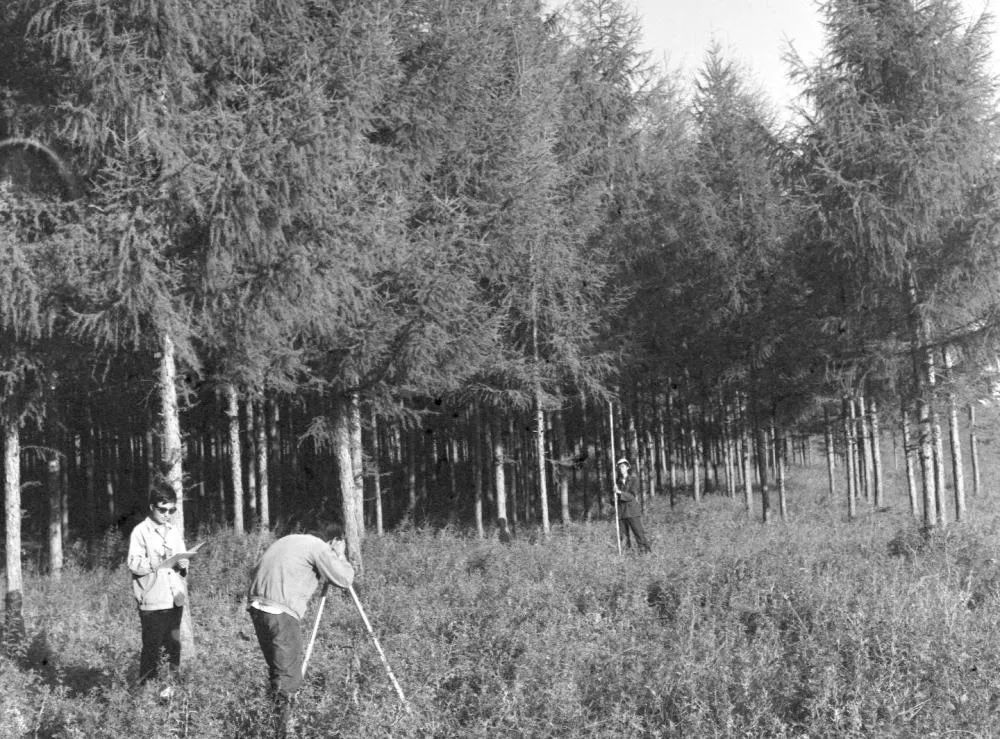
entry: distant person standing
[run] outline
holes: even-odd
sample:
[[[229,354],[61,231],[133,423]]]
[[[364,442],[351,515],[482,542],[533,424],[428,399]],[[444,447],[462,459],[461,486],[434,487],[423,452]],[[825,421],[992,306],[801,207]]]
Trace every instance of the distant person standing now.
[[[641,515],[641,509],[638,497],[638,481],[636,476],[631,473],[631,466],[627,459],[623,458],[616,463],[618,473],[615,486],[616,500],[621,537],[626,542],[626,548],[631,548],[631,534],[635,537],[636,543],[643,552],[650,553],[651,549],[644,531]]]
[[[127,565],[132,575],[132,586],[139,610],[142,640],[139,674],[140,685],[157,677],[162,650],[166,652],[168,663],[172,670],[179,668],[181,651],[180,632],[182,616],[187,597],[186,576],[189,562],[184,558],[166,569],[160,565],[174,555],[186,552],[182,530],[172,522],[177,509],[177,496],[171,486],[157,483],[150,495],[148,516],[133,528],[130,536]]]
[[[345,589],[352,587],[355,569],[344,556],[345,543],[339,528],[329,542],[313,535],[295,534],[279,538],[263,554],[253,572],[248,593],[248,607],[260,647],[268,667],[269,683],[282,734],[290,732],[295,697],[303,681],[302,669],[304,655],[301,621],[306,611],[309,600],[321,583],[328,582]]]

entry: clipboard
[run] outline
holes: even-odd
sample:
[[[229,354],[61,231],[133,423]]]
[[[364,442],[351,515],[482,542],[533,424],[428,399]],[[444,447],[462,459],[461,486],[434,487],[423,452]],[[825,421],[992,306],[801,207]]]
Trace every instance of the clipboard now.
[[[160,563],[157,567],[157,569],[173,569],[181,560],[190,558],[197,554],[198,550],[206,543],[203,541],[191,548],[189,551],[177,553]]]

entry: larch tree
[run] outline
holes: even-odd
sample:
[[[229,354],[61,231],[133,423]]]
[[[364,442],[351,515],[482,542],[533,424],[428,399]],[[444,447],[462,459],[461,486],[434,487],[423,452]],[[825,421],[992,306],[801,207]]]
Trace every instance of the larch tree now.
[[[808,121],[802,140],[810,171],[809,179],[827,248],[846,269],[841,312],[844,330],[853,331],[856,352],[876,350],[897,360],[900,371],[912,374],[921,443],[924,524],[929,529],[941,524],[932,440],[936,423],[934,346],[955,331],[945,320],[940,307],[973,288],[982,275],[996,274],[993,238],[995,215],[991,202],[996,156],[994,86],[986,67],[989,50],[987,18],[967,22],[955,0],[833,0],[823,5],[827,35],[825,55],[812,67],[797,63],[794,77],[804,84]],[[891,318],[876,325],[849,321],[874,305]],[[968,324],[989,317],[996,306],[979,306],[984,310]],[[901,360],[900,347],[909,354],[909,367]]]
[[[74,284],[80,285],[79,252],[71,229],[77,211],[63,200],[71,194],[63,163],[50,149],[30,139],[0,140],[0,345],[0,428],[2,432],[5,526],[5,599],[3,648],[20,647],[23,633],[21,551],[22,480],[21,473],[21,429],[28,419],[43,424],[47,405],[62,370],[77,369],[72,360],[85,350],[75,344],[69,332],[69,311],[64,298]],[[57,568],[62,535],[60,516],[49,563]]]

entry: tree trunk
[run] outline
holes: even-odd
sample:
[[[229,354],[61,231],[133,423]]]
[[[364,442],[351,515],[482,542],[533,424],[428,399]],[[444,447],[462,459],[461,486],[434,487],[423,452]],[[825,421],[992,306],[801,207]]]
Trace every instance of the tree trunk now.
[[[974,406],[970,403],[968,407],[969,440],[970,454],[970,458],[973,480],[973,496],[978,496],[981,491],[981,481],[978,448],[978,440],[976,432],[976,422]]]
[[[269,449],[267,429],[266,406],[263,396],[259,396],[251,402],[252,412],[255,420],[254,427],[256,431],[257,474],[258,478],[259,512],[260,527],[265,530],[270,529]]]
[[[509,534],[507,514],[507,496],[505,474],[505,451],[501,427],[501,421],[495,410],[492,419],[493,465],[493,472],[497,521],[500,528],[501,537]]]
[[[787,519],[786,476],[786,460],[785,445],[786,439],[783,431],[776,431],[775,448],[775,452],[774,456],[777,481],[779,505],[779,515],[782,521]]]
[[[536,468],[538,480],[538,498],[540,505],[540,513],[543,535],[549,537],[550,531],[547,485],[545,439],[545,413],[542,407],[540,388],[536,386],[535,399],[535,438]]]
[[[768,483],[768,469],[766,430],[759,424],[757,424],[756,433],[756,458],[760,485],[762,522],[767,523],[770,518],[770,503]]]
[[[875,509],[881,509],[884,505],[884,494],[883,469],[881,447],[881,435],[878,414],[878,405],[876,400],[871,399],[868,410],[869,418],[869,426],[871,441],[872,466],[874,501]]]
[[[830,501],[835,501],[836,497],[835,470],[835,452],[833,426],[833,422],[828,408],[824,407],[824,438],[826,455],[828,479],[828,493]]]
[[[178,507],[174,520],[176,525],[183,531],[185,526],[183,499],[184,498],[180,423],[176,385],[176,369],[174,345],[170,336],[164,332],[162,339],[162,347],[159,377],[159,390],[161,402],[162,424],[162,460],[166,481],[176,494]]]
[[[50,575],[57,580],[61,579],[63,564],[62,489],[60,471],[60,462],[58,457],[54,457],[47,462],[46,486],[48,494],[48,558]]]
[[[103,528],[103,523],[100,519],[96,482],[96,473],[97,457],[95,449],[96,441],[96,430],[93,423],[92,412],[88,403],[86,415],[86,427],[82,439],[82,463],[84,467],[84,475],[85,503],[89,534],[93,535]]]
[[[560,467],[556,469],[560,508],[560,520],[563,526],[570,524],[570,504],[569,495],[571,475],[575,475],[575,462],[573,467]],[[572,452],[568,447],[565,430],[565,421],[563,412],[557,410],[552,412],[552,424],[555,442],[554,459],[562,459],[571,456]]]
[[[5,418],[4,433],[5,548],[5,600],[4,625],[2,645],[4,653],[12,655],[25,646],[25,628],[23,618],[23,583],[22,570],[20,448],[19,421]]]
[[[351,426],[351,401],[338,402],[334,409],[333,430],[335,451],[337,462],[343,522],[348,559],[359,573],[363,565],[361,545],[361,533],[359,529],[356,508],[357,502],[351,445],[352,441]]]
[[[915,275],[908,276],[907,296],[911,325],[911,346],[918,430],[918,444],[922,477],[924,516],[924,525],[926,529],[931,530],[937,527],[940,521],[938,499],[942,493],[936,486],[937,478],[934,461],[934,443],[933,418],[931,408],[931,394],[933,383],[933,361],[931,350],[927,348],[929,332],[924,318],[921,314],[917,296]]]
[[[488,429],[484,428],[481,422],[481,408],[475,408],[476,420],[480,422],[475,424],[473,432],[475,441],[471,456],[474,491],[473,510],[477,536],[480,540],[485,538],[485,530],[483,517],[484,487],[484,478],[487,466],[484,462],[487,455],[484,451],[489,448],[489,436]]]
[[[936,513],[938,522],[943,529],[947,524],[947,517],[945,513],[945,489],[945,467],[943,439],[939,415],[936,404],[933,400],[930,406],[930,419],[933,460],[934,481]]]
[[[376,535],[381,536],[384,532],[384,526],[381,481],[381,459],[383,453],[376,413],[373,405],[370,411],[370,417],[372,444],[372,469]]]
[[[255,425],[253,393],[249,391],[243,405],[244,415],[245,440],[244,444],[247,451],[246,490],[246,495],[248,515],[248,522],[251,529],[259,525],[260,521],[258,509],[257,460],[260,451],[257,446],[257,437]]]
[[[702,479],[700,475],[700,466],[699,441],[695,427],[695,408],[692,404],[688,409],[689,455],[690,453],[692,476],[692,494],[695,502],[700,502],[702,498]]]
[[[856,502],[857,496],[856,492],[855,463],[855,426],[852,419],[853,411],[853,401],[848,396],[843,399],[843,408],[842,412],[845,437],[846,458],[845,463],[847,479],[848,518],[852,521],[856,516]]]
[[[752,465],[753,448],[745,406],[745,402],[741,396],[738,400],[739,405],[740,423],[741,451],[744,502],[745,510],[749,513],[752,509],[752,480],[753,476]]]
[[[911,513],[916,519],[920,516],[914,461],[914,457],[916,453],[911,436],[909,415],[907,405],[904,400],[901,411],[901,429],[908,496],[910,504]]]
[[[176,385],[176,368],[174,346],[170,334],[164,333],[162,337],[162,346],[159,376],[159,390],[161,402],[162,426],[161,430],[162,446],[162,460],[167,482],[173,490],[177,499],[177,509],[174,522],[183,534],[185,527],[182,452],[179,412]],[[182,664],[188,664],[196,658],[196,654],[191,613],[190,599],[183,609],[180,631],[181,655]]]
[[[872,451],[868,417],[865,398],[863,392],[857,396],[858,427],[859,439],[859,474],[863,488],[865,501],[871,503],[873,495],[873,455]]]
[[[354,503],[353,510],[359,541],[363,541],[365,534],[364,503],[364,478],[360,395],[356,392],[351,394],[349,410],[350,451],[352,466]]]
[[[415,519],[418,499],[416,470],[417,466],[418,446],[423,442],[422,435],[416,435],[412,432],[407,435],[408,439],[406,458],[405,463],[406,475],[407,505],[405,515],[412,523]]]
[[[952,358],[950,348],[946,346],[942,349],[943,357],[943,365],[947,387],[946,398],[951,456],[952,473],[954,488],[955,520],[959,522],[964,521],[966,514],[966,502],[963,463],[958,417],[958,411],[954,394],[951,388],[952,372]]]
[[[283,462],[282,445],[282,437],[279,424],[280,418],[279,403],[273,398],[266,401],[266,406],[268,434],[269,468],[268,483],[268,501],[269,515],[271,509],[278,511],[279,515],[283,512],[282,485],[281,485],[285,470]]]
[[[229,457],[230,465],[229,469],[233,493],[233,528],[238,537],[245,532],[244,515],[244,500],[242,478],[242,466],[239,415],[239,400],[235,386],[231,383],[225,383],[224,389],[227,405]]]

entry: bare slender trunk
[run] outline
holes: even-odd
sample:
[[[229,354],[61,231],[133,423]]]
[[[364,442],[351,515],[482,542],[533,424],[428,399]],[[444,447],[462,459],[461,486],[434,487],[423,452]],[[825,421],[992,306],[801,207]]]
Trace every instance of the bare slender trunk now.
[[[364,477],[360,396],[356,392],[351,394],[349,408],[350,453],[354,501],[352,509],[355,519],[354,525],[356,527],[359,543],[365,538],[364,499]]]
[[[752,492],[753,478],[752,463],[753,451],[745,405],[745,401],[740,395],[738,399],[740,419],[741,455],[743,471],[743,489],[745,510],[749,513],[752,509]]]
[[[62,496],[59,457],[54,457],[47,461],[46,487],[48,494],[48,550],[49,572],[55,580],[61,579],[63,564]]]
[[[269,450],[266,413],[266,403],[261,395],[253,404],[255,420],[258,485],[260,525],[262,529],[269,529],[270,525]]]
[[[502,537],[506,532],[509,537],[507,511],[507,497],[505,473],[505,448],[501,428],[501,422],[495,410],[492,420],[493,466],[494,489],[496,504],[496,514]]]
[[[876,400],[872,399],[869,406],[869,425],[871,440],[872,465],[874,496],[874,504],[877,510],[884,506],[884,497],[883,468],[881,448],[881,435],[878,414],[878,405]]]
[[[231,383],[225,383],[224,389],[227,405],[226,415],[228,419],[229,471],[233,492],[233,528],[237,535],[241,535],[245,532],[244,515],[244,499],[242,479],[242,464],[239,417],[239,400],[235,386]]]
[[[541,522],[543,535],[547,537],[550,533],[546,467],[545,438],[545,426],[546,422],[545,413],[543,409],[540,388],[536,386],[535,401],[535,443],[537,480]]]
[[[919,306],[915,277],[910,274],[907,285],[907,295],[911,324],[911,347],[914,370],[914,381],[918,431],[917,440],[921,465],[925,529],[931,530],[937,527],[940,521],[938,500],[941,492],[936,486],[937,477],[934,456],[934,420],[930,404],[933,381],[933,362],[931,352],[927,347],[929,331]]]
[[[762,521],[766,524],[770,519],[770,505],[768,467],[766,431],[764,427],[758,423],[756,430],[756,457],[760,486]]]
[[[176,370],[174,345],[170,336],[164,332],[162,339],[159,380],[162,420],[162,453],[167,482],[177,496],[177,510],[174,521],[183,534],[185,528],[182,453],[179,412],[176,385]],[[196,656],[191,615],[191,606],[190,601],[183,610],[180,630],[181,656],[182,664],[189,664]]]
[[[658,401],[659,399],[659,393],[654,393],[653,399],[655,432],[656,436],[656,473],[657,489],[658,493],[662,495],[665,486],[667,482],[667,446],[665,430],[663,418],[663,410]]]
[[[852,464],[848,469],[848,474],[852,476],[852,480],[855,502],[861,497],[861,489],[864,483],[862,470],[863,456],[859,438],[860,434],[857,417],[856,402],[852,397],[849,401],[849,408],[848,412],[850,427],[849,439],[852,446],[851,453]]]
[[[407,435],[408,439],[406,458],[406,478],[407,500],[406,516],[412,521],[415,517],[418,500],[417,483],[417,465],[418,447],[422,442],[422,437],[411,432]]]
[[[166,480],[177,496],[178,509],[174,519],[177,526],[183,531],[185,526],[181,436],[177,393],[176,388],[176,370],[174,344],[170,336],[164,332],[162,339],[159,380],[162,420],[162,460],[166,475]]]
[[[945,511],[945,492],[946,488],[945,479],[945,467],[943,437],[939,415],[937,411],[936,403],[932,401],[930,408],[933,462],[936,513],[939,524],[943,529],[947,524],[947,517]]]
[[[958,410],[954,394],[951,388],[952,372],[952,358],[950,348],[946,346],[942,349],[943,357],[943,365],[947,386],[946,399],[953,481],[954,487],[955,519],[960,522],[964,520],[966,515],[966,502],[963,463],[958,417]]]
[[[856,502],[855,453],[855,428],[852,419],[853,402],[849,397],[845,397],[843,403],[843,420],[845,439],[846,458],[845,463],[847,479],[848,518],[852,520],[856,517]]]
[[[268,487],[269,511],[273,504],[280,513],[282,509],[282,488],[281,484],[284,471],[283,466],[282,441],[279,425],[280,413],[277,401],[273,398],[266,401],[268,436],[269,464]]]
[[[484,477],[486,473],[484,461],[485,457],[484,449],[488,447],[488,429],[484,428],[481,423],[475,423],[473,432],[475,441],[471,458],[474,489],[474,498],[473,505],[477,536],[480,540],[486,537],[483,517],[484,487]],[[475,412],[477,421],[481,421],[482,412],[478,407]],[[482,434],[478,430],[482,428]]]
[[[692,404],[688,409],[689,453],[690,454],[692,475],[692,492],[694,501],[699,502],[702,498],[702,479],[699,473],[700,466],[699,461],[700,444],[695,427],[695,408]]]
[[[779,505],[779,514],[782,521],[787,519],[786,474],[786,462],[785,445],[786,439],[783,431],[776,431],[775,448],[775,452],[774,456],[777,481]]]
[[[350,401],[337,402],[334,409],[333,430],[335,451],[337,462],[343,521],[348,559],[359,573],[363,566],[361,543],[361,533],[358,526],[358,519],[356,511],[357,500],[355,492],[355,480],[351,447],[352,442],[351,425],[351,406]]]
[[[23,617],[23,583],[21,553],[22,546],[21,529],[21,495],[19,422],[15,419],[5,419],[4,434],[5,566],[5,608],[4,612],[3,649],[5,653],[10,654],[24,646],[25,632]]]
[[[870,432],[868,414],[864,394],[860,393],[857,398],[860,464],[859,468],[862,480],[865,501],[871,504],[874,492],[872,443]]]
[[[979,496],[981,489],[981,481],[978,448],[978,438],[976,432],[976,420],[974,406],[970,403],[968,407],[969,440],[970,452],[970,457],[973,479],[973,496]]]
[[[916,452],[913,446],[908,409],[905,401],[903,401],[901,415],[901,428],[908,495],[911,513],[916,519],[920,516],[914,459]]]
[[[375,514],[375,523],[376,535],[381,536],[384,532],[384,525],[381,480],[381,460],[383,453],[377,417],[373,405],[370,412],[370,417],[372,444],[372,462],[373,494]]]
[[[560,509],[560,520],[564,526],[570,524],[570,504],[569,495],[571,475],[575,474],[575,466],[570,467],[559,467],[554,471],[558,478],[558,485]],[[557,410],[552,413],[552,422],[556,448],[553,457],[557,459],[563,459],[572,453],[568,447],[565,430],[565,422],[563,413]]]
[[[247,453],[246,497],[248,511],[249,524],[252,529],[260,523],[258,508],[257,459],[260,452],[257,446],[257,437],[255,424],[253,394],[249,391],[243,405],[244,415],[244,426],[246,431],[245,442]]]
[[[835,501],[836,497],[835,470],[835,454],[833,424],[828,408],[824,408],[824,438],[827,464],[828,482],[828,492],[830,501]]]
[[[672,509],[675,505],[676,499],[677,473],[677,451],[674,436],[673,394],[669,379],[667,380],[666,403],[666,452],[668,459],[669,469],[670,503]]]

